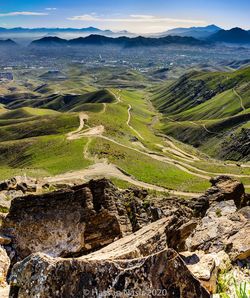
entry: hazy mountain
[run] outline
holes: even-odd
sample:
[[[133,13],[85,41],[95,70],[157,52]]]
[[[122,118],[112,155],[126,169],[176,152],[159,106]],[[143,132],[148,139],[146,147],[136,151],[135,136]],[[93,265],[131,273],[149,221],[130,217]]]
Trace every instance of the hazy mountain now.
[[[214,42],[221,42],[230,43],[245,44],[250,43],[250,35],[249,31],[244,30],[240,28],[236,27],[229,30],[221,30],[214,34],[209,37],[209,41],[210,40]]]
[[[10,39],[5,39],[7,40],[0,40],[0,46],[17,46],[17,43]]]
[[[159,36],[165,36],[169,35],[176,36],[187,36],[196,38],[200,38],[202,39],[206,38],[212,34],[213,34],[221,30],[221,28],[215,25],[208,25],[210,26],[203,27],[199,27],[181,28],[176,28],[157,34]]]
[[[0,33],[2,32],[6,33],[7,32],[12,33],[10,32],[18,33],[31,32],[29,33],[39,32],[46,33],[53,32],[57,33],[58,32],[88,32],[95,33],[99,32],[106,33],[114,33],[110,30],[102,30],[94,27],[80,28],[81,29],[75,28],[43,28],[45,27],[37,28],[25,28],[21,27],[11,28],[6,28],[0,27]]]
[[[191,37],[170,36],[159,38],[148,38],[140,36],[135,38],[123,37],[113,38],[100,35],[91,35],[87,37],[81,37],[76,39],[68,40],[61,39],[57,37],[46,37],[32,42],[30,46],[62,46],[60,45],[76,46],[93,45],[97,46],[112,45],[126,47],[130,47],[153,46],[159,46],[171,44],[194,45],[203,45],[206,43]]]
[[[26,38],[30,36],[32,39],[32,36],[36,38],[40,38],[46,36],[56,36],[62,38],[70,38],[83,37],[87,36],[91,34],[96,34],[113,37],[126,36],[132,37],[136,35],[125,30],[118,32],[114,32],[110,30],[102,30],[98,28],[93,27],[81,28],[43,28],[45,27],[37,28],[25,28],[21,27],[11,28],[6,28],[0,27],[0,36],[16,38]]]
[[[52,37],[45,37],[43,38],[32,42],[31,45],[40,46],[60,46],[67,45],[68,43],[68,41],[64,39],[54,36]]]

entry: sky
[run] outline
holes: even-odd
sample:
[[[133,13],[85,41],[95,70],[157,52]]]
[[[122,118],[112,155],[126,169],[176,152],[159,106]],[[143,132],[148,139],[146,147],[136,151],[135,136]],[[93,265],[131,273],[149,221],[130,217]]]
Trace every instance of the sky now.
[[[67,27],[80,28],[92,26],[102,29],[110,29],[114,31],[126,30],[136,33],[153,33],[165,31],[172,28],[181,27],[204,26],[211,24],[215,24],[226,29],[234,27],[241,27],[245,29],[250,29],[250,0],[68,0],[34,0],[30,1],[14,0],[8,1],[4,0],[0,0],[0,26],[9,28],[16,27],[27,27],[31,28],[40,27]]]

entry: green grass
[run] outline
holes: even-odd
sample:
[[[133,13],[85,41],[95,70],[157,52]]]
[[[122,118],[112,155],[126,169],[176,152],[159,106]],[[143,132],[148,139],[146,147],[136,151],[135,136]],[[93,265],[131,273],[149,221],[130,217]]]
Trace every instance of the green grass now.
[[[0,115],[0,119],[2,120],[9,119],[14,119],[27,118],[37,116],[47,116],[59,114],[56,111],[45,109],[32,108],[28,107],[25,107],[23,108],[11,110],[5,110],[5,112],[4,113]]]
[[[195,121],[203,119],[214,119],[223,118],[235,115],[242,111],[239,99],[235,95],[232,89],[230,89],[219,94],[207,101],[186,111],[174,116],[174,120],[183,121],[188,120]]]
[[[83,139],[71,141],[66,140],[65,136],[61,135],[55,136],[47,136],[28,139],[20,141],[1,143],[0,150],[1,155],[0,160],[0,179],[6,178],[15,173],[25,172],[30,173],[36,176],[55,175],[64,173],[70,171],[83,169],[91,164],[91,162],[83,158],[83,149],[86,144],[87,140]]]
[[[16,140],[33,137],[47,135],[59,134],[68,132],[79,126],[79,118],[77,114],[58,114],[49,116],[49,115],[41,117],[37,117],[34,119],[16,124],[0,126],[0,142],[8,141],[12,140]]]
[[[131,187],[134,187],[134,185],[129,183],[129,182],[121,180],[122,179],[114,178],[110,178],[110,179],[114,184],[117,187],[121,189],[127,189]]]
[[[20,95],[16,100],[14,96],[10,102],[6,104],[6,107],[12,109],[19,109],[25,107],[41,108],[46,109],[64,112],[68,112],[72,110],[81,110],[81,106],[87,103],[110,103],[115,100],[114,96],[106,89],[97,90],[97,91],[81,93],[74,94],[76,93],[68,93],[64,94],[62,93],[50,94],[45,96],[41,96],[33,95],[34,96],[20,98]]]

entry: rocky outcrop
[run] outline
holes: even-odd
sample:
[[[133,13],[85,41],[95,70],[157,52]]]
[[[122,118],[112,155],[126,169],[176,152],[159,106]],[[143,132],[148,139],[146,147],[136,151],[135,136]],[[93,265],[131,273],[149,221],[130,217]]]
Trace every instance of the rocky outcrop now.
[[[208,208],[214,204],[214,203],[224,201],[233,200],[237,208],[240,208],[245,206],[250,205],[250,200],[249,195],[245,193],[244,185],[240,182],[226,175],[222,175],[211,179],[210,181],[212,185],[204,194],[198,198],[196,198],[187,203],[188,207],[193,210],[194,216],[199,217],[204,217]]]
[[[91,181],[87,184],[74,187],[69,190],[61,191],[37,196],[31,195],[25,197],[17,198],[12,201],[11,207],[8,215],[3,221],[1,229],[3,234],[12,238],[12,244],[5,246],[14,263],[15,262],[22,259],[35,252],[45,252],[53,256],[62,256],[64,257],[87,253],[109,244],[115,240],[128,234],[132,233],[132,228],[124,206],[120,202],[119,198],[121,195],[111,182],[104,179],[97,181]]]
[[[205,217],[201,220],[200,224],[196,227],[190,237],[188,237],[186,242],[187,246],[190,251],[201,250],[208,253],[217,252],[223,250],[227,252],[233,261],[239,259],[250,257],[250,238],[245,236],[250,234],[250,223],[248,218],[250,210],[250,206],[241,210],[237,211],[234,201],[230,200],[228,201],[221,201],[211,206],[206,213]]]
[[[163,218],[144,227],[138,231],[132,234],[118,240],[96,252],[86,255],[85,259],[111,260],[116,259],[128,259],[144,257],[155,253],[165,249],[167,247],[169,247],[168,243],[171,243],[171,239],[173,231],[173,227],[176,226],[177,220],[177,215],[171,215]]]
[[[6,252],[3,248],[4,247],[0,246],[0,287],[5,286],[6,284],[6,279],[8,271],[10,264],[10,260]]]
[[[153,297],[162,290],[157,297],[209,297],[207,292],[216,293],[216,282],[218,273],[233,262],[244,262],[249,256],[250,243],[246,237],[249,233],[249,215],[248,198],[241,183],[226,176],[221,176],[211,180],[212,186],[204,195],[195,200],[186,200],[178,198],[150,198],[147,191],[133,188],[123,191],[119,190],[107,179],[93,180],[82,185],[66,186],[63,190],[41,195],[28,195],[12,200],[9,215],[2,217],[3,223],[0,236],[12,262],[11,283],[11,297],[52,297],[100,297],[107,291],[106,296],[114,296],[117,291],[123,292],[123,297],[131,297],[131,291],[145,294],[145,290],[151,291],[151,295],[141,297]]]
[[[6,246],[7,251],[13,259],[13,263],[26,257],[32,253],[43,252],[52,256],[75,257],[86,254],[101,248],[120,238],[132,233],[161,218],[173,216],[168,225],[166,242],[170,248],[180,249],[198,222],[190,220],[193,211],[177,202],[159,202],[157,206],[145,200],[147,192],[136,189],[131,189],[125,192],[120,192],[109,180],[103,179],[101,180],[93,180],[86,184],[72,187],[62,191],[38,195],[31,195],[13,199],[9,213],[3,221],[1,230],[2,234],[12,238],[12,243]]]
[[[175,214],[179,219],[179,223],[183,224],[190,220],[193,216],[193,212],[191,208],[185,203],[188,201],[175,198],[160,198],[154,199],[149,197],[147,191],[142,189],[134,188],[129,188],[123,192],[122,202],[126,209],[132,225],[134,232],[145,226],[149,223],[157,220],[164,217]],[[175,230],[175,234],[173,237],[178,235]],[[176,229],[180,227],[175,226]],[[178,243],[180,238],[179,235]],[[182,230],[183,232],[184,226]]]
[[[179,255],[173,250],[167,249],[157,253],[143,258],[119,260],[100,260],[93,258],[85,259],[84,257],[76,259],[55,259],[41,253],[32,255],[14,266],[11,278],[11,290],[10,297],[21,298],[34,298],[39,296],[40,298],[55,297],[79,298],[82,297],[117,297],[120,293],[120,297],[157,297],[206,298],[210,297],[207,291],[203,288],[199,282],[190,272]]]

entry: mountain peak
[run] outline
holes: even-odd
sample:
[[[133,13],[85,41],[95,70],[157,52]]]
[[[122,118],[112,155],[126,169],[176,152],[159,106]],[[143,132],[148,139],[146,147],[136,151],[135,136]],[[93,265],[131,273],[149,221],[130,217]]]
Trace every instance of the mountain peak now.
[[[237,27],[236,27],[229,30],[221,30],[210,36],[209,39],[212,41],[219,42],[232,43],[236,43],[243,44],[250,43],[250,36],[249,32],[241,28]]]

